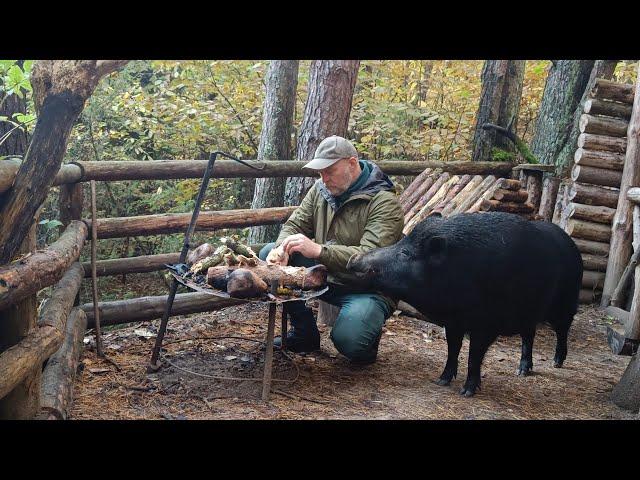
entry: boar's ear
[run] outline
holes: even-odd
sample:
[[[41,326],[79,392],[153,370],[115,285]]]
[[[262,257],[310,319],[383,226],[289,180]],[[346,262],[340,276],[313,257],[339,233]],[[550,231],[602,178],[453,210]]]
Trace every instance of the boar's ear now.
[[[439,236],[434,236],[429,239],[428,246],[428,259],[429,263],[435,266],[441,265],[445,261],[447,253],[447,242],[445,237]]]

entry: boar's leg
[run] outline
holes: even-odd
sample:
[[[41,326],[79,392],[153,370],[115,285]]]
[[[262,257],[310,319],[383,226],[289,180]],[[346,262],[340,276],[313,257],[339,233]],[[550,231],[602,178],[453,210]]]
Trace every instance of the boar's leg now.
[[[480,389],[481,377],[481,363],[488,348],[494,341],[497,337],[497,335],[484,332],[472,332],[470,336],[470,347],[468,363],[468,373],[466,381],[459,394],[469,397],[474,395],[476,391]]]
[[[529,374],[533,368],[533,364],[532,355],[533,345],[535,334],[535,328],[534,330],[521,334],[522,339],[521,356],[519,367],[517,371],[517,375],[525,376]]]
[[[567,344],[568,332],[569,326],[558,326],[555,328],[556,334],[556,346],[554,360],[554,367],[561,368],[565,359],[567,355]]]
[[[451,380],[457,376],[458,362],[459,353],[461,348],[464,334],[463,330],[454,329],[449,327],[450,328],[446,328],[446,335],[448,354],[446,365],[440,377],[436,382],[438,385],[445,386],[450,384]]]

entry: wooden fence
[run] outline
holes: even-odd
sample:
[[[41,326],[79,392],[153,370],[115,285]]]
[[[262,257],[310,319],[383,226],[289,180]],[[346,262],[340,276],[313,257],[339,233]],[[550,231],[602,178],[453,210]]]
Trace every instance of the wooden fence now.
[[[207,162],[198,160],[166,161],[77,162],[62,165],[53,183],[60,186],[60,218],[65,228],[58,241],[44,250],[0,267],[0,311],[46,287],[54,286],[52,296],[40,310],[37,328],[18,343],[0,354],[0,398],[4,397],[34,370],[51,358],[43,374],[41,418],[66,418],[70,393],[68,374],[71,369],[63,367],[82,349],[82,331],[93,326],[93,303],[73,307],[83,278],[90,276],[91,264],[78,261],[92,221],[82,218],[82,183],[93,180],[106,181],[202,178]],[[184,232],[192,214],[163,214],[121,218],[104,218],[97,221],[97,238],[116,238]],[[283,223],[297,207],[275,207],[251,210],[205,211],[200,213],[197,225],[198,231]],[[436,168],[455,174],[510,176],[514,165],[496,162],[460,162],[382,161],[377,164],[389,175],[416,176],[427,168]],[[109,325],[161,318],[166,302],[167,296],[155,296],[99,303],[102,324]],[[261,170],[252,170],[231,161],[217,161],[212,178],[250,178],[316,176],[314,171],[302,168],[305,162],[291,161],[249,162]],[[96,261],[97,274],[101,276],[162,270],[165,264],[177,262],[179,253],[162,254]],[[216,310],[243,302],[235,299],[221,299],[198,293],[178,294],[171,315],[177,315]],[[21,162],[13,159],[0,162],[0,194],[10,189]]]

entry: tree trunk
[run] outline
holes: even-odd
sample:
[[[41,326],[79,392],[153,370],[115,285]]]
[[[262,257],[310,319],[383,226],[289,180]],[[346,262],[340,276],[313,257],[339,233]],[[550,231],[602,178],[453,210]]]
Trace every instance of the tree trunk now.
[[[346,137],[348,124],[360,60],[317,60],[312,62],[309,75],[308,95],[301,127],[297,143],[297,159],[308,161],[312,159],[316,149],[322,140],[331,135]],[[299,178],[288,178],[285,190],[285,205],[299,205],[309,189],[314,184],[315,179]]]
[[[33,295],[0,312],[0,353],[19,342],[35,328],[37,316],[37,297]],[[32,418],[38,410],[40,401],[39,387],[41,378],[41,371],[36,369],[33,374],[28,375],[13,391],[0,400],[0,419],[25,419]],[[0,145],[0,156],[18,156],[23,157],[27,150],[28,140],[27,132],[16,128]],[[0,116],[10,117],[16,113],[26,114],[26,98],[11,94],[4,98],[0,108]],[[25,254],[35,251],[36,245],[36,222],[33,221],[29,232],[22,242],[18,254]],[[0,122],[0,138],[15,127],[7,122]],[[4,201],[0,192],[0,204]]]
[[[69,135],[76,120],[101,77],[122,67],[128,61],[115,61],[46,60],[35,62],[31,76],[34,102],[38,115],[38,119],[29,148],[21,165],[12,188],[5,195],[4,201],[0,209],[0,264],[8,263],[16,253],[32,224],[37,211],[46,198],[64,157]]]
[[[285,159],[291,158],[291,135],[293,131],[293,126],[299,63],[297,60],[272,60],[269,65],[266,77],[266,90],[263,108],[263,121],[258,156],[258,161]],[[266,178],[256,180],[251,209],[270,207],[283,206],[285,182],[285,178]],[[279,225],[253,226],[249,234],[249,243],[261,243],[274,241],[280,229]]]
[[[562,170],[572,157],[575,150],[573,147],[577,134],[572,138],[572,131],[576,109],[581,109],[580,103],[594,65],[594,60],[559,60],[550,69],[537,119],[534,137],[531,143],[531,152],[542,164],[555,165],[558,170]]]
[[[481,78],[482,88],[479,107],[476,116],[476,123],[474,135],[472,161],[487,161],[492,159],[492,150],[494,146],[511,152],[515,151],[514,143],[502,135],[497,135],[494,129],[484,130],[482,124],[489,123],[506,128],[511,126],[510,131],[515,131],[523,83],[525,60],[486,60],[484,64]]]
[[[561,167],[558,176],[564,177],[571,163],[571,159],[577,147],[577,139],[580,134],[579,122],[590,96],[591,89],[595,84],[597,78],[604,78],[608,79],[612,78],[615,68],[618,62],[617,60],[596,60],[593,64],[586,86],[584,86],[580,100],[573,113],[573,120],[568,138],[561,150],[555,163]]]
[[[635,413],[639,413],[640,405],[640,353],[636,352],[633,356],[621,378],[619,383],[613,388],[611,395],[611,400],[620,407]]]
[[[612,228],[609,257],[601,305],[607,306],[613,292],[631,255],[632,245],[632,215],[633,205],[626,195],[627,190],[631,187],[640,185],[640,65],[639,63],[635,91],[632,115],[629,124],[627,135],[627,146],[624,169],[622,173],[622,177],[619,196]]]

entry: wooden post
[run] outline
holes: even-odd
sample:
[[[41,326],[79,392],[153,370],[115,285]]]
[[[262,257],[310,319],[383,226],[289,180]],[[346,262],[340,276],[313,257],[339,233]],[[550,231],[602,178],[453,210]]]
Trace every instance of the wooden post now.
[[[561,217],[563,209],[567,202],[569,187],[567,182],[562,181],[558,188],[558,192],[556,196],[552,219],[552,223],[560,226]]]
[[[37,314],[37,299],[35,293],[5,310],[0,312],[0,353],[18,343],[36,328]],[[9,393],[5,397],[0,399],[0,419],[31,419],[36,415],[40,407],[40,386],[42,374],[41,368],[34,368],[33,373],[29,375]],[[36,221],[24,240],[19,251],[20,255],[34,251],[36,247]]]
[[[640,185],[640,63],[638,69],[639,74],[636,82],[635,95],[631,118],[628,125],[627,138],[627,148],[625,156],[625,163],[620,187],[621,195],[619,195],[616,211],[612,228],[609,257],[601,305],[608,306],[610,298],[631,255],[632,215],[632,205],[626,194],[628,188]]]
[[[559,190],[560,182],[560,178],[552,176],[547,176],[543,181],[542,191],[538,213],[545,221],[551,221],[554,213],[554,209]]]
[[[104,357],[101,334],[100,323],[100,313],[98,307],[99,302],[98,293],[96,267],[97,241],[97,227],[96,202],[96,192],[95,181],[91,179],[91,208],[92,212],[91,233],[91,260],[92,282],[92,294],[94,310],[94,325],[96,341],[96,349],[98,357]]]
[[[71,220],[82,220],[82,211],[84,199],[83,192],[82,183],[75,183],[73,184],[65,184],[60,186],[59,208],[60,212],[60,220],[62,223],[61,231],[64,230]]]
[[[262,399],[265,403],[269,400],[270,394],[272,375],[273,353],[273,345],[277,304],[274,302],[269,302],[269,314],[266,344],[263,380]]]
[[[540,205],[542,193],[542,182],[543,172],[531,172],[527,185],[527,190],[529,194],[527,202],[533,205],[536,212]]]
[[[40,418],[66,420],[73,400],[73,384],[83,346],[83,340],[87,322],[86,316],[82,310],[74,308],[69,315],[66,325],[64,342],[60,348],[49,360],[43,374],[41,391],[42,401]]]

